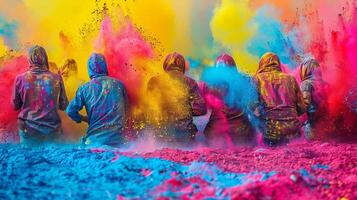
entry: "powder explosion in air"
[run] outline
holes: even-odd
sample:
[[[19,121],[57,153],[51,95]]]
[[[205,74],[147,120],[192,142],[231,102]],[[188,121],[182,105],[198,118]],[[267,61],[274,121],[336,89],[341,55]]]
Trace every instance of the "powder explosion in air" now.
[[[45,163],[57,163],[54,148],[74,159],[77,154],[80,158],[73,165],[83,167],[81,162],[99,162],[114,168],[124,168],[125,162],[134,162],[129,166],[141,173],[123,170],[135,180],[145,180],[146,198],[228,198],[263,198],[284,199],[283,195],[275,195],[274,177],[281,185],[283,193],[292,187],[295,193],[289,198],[303,198],[353,199],[355,194],[341,190],[341,185],[350,183],[350,191],[357,187],[353,177],[346,177],[346,181],[337,186],[334,182],[339,172],[337,163],[324,160],[324,153],[318,149],[326,149],[327,142],[353,142],[357,137],[357,63],[355,56],[357,49],[357,5],[355,0],[183,0],[88,0],[84,1],[62,0],[43,1],[39,0],[1,0],[0,5],[0,143],[22,143],[35,130],[42,130],[41,140],[52,136],[45,131],[54,129],[61,134],[59,142],[69,148],[44,146]],[[108,187],[109,200],[143,197],[143,193],[136,188],[125,187],[125,191],[119,193],[107,178],[96,182],[103,190]],[[4,144],[0,149],[0,157],[8,158],[12,168],[16,168],[17,159],[21,160],[18,165],[27,163],[20,157],[26,150],[21,146]],[[105,149],[77,150],[70,145],[93,145],[101,142],[114,147],[115,139],[105,137],[116,134],[120,128],[121,146],[126,152]],[[271,164],[239,171],[237,165],[243,165],[238,154],[245,156],[246,162],[262,163],[266,155],[273,160]],[[277,162],[275,156],[298,160],[299,168],[284,170],[288,164]],[[354,143],[346,148],[341,144],[337,144],[328,151],[353,154],[356,150]],[[206,154],[212,150],[225,159],[237,154],[237,161],[227,167],[217,156]],[[356,163],[341,159],[349,156],[344,154],[339,161],[351,172]],[[312,146],[300,151],[300,142],[309,146],[310,140],[316,140]],[[266,149],[263,145],[278,146],[291,142],[291,146]],[[8,146],[17,158],[12,160],[6,156]],[[28,151],[32,158],[40,151],[35,148]],[[210,171],[195,172],[196,164]],[[224,148],[232,153],[214,151],[213,148]],[[7,192],[5,198],[16,198],[15,193]],[[91,198],[101,198],[102,192],[96,192]],[[116,155],[111,164],[105,163],[112,155]],[[190,149],[179,153],[173,147]],[[61,173],[62,169],[55,167],[52,173]],[[257,193],[247,194],[243,191],[251,189]],[[0,177],[7,181],[12,181],[2,173]],[[68,183],[83,186],[77,180]],[[302,161],[300,159],[312,159],[314,163]],[[162,169],[156,169],[160,165],[172,167]],[[144,178],[153,177],[153,183]],[[68,166],[67,161],[57,161]],[[206,163],[225,168],[219,169]],[[143,152],[157,150],[153,154]],[[114,172],[106,169],[106,175]],[[56,198],[68,198],[59,194]],[[19,189],[21,183],[11,190]],[[80,193],[77,197],[87,198]],[[66,112],[57,112],[58,108]]]

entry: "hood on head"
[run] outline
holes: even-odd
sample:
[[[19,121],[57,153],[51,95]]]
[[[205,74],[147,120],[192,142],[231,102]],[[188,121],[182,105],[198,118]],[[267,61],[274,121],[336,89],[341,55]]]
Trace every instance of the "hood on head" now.
[[[225,54],[222,54],[216,58],[216,66],[221,66],[222,64],[227,67],[234,67],[235,69],[236,65],[236,64],[233,57],[228,54],[224,53]]]
[[[91,79],[94,78],[102,76],[106,76],[108,75],[107,64],[104,55],[96,53],[93,53],[90,57],[88,61],[88,72]]]
[[[302,81],[309,79],[320,79],[322,76],[320,66],[316,59],[307,59],[301,64],[300,71],[300,76]]]
[[[77,74],[78,70],[77,64],[75,60],[73,59],[67,59],[64,64],[60,69],[60,73],[63,77],[67,77],[71,74]]]
[[[48,61],[48,57],[46,52],[44,48],[40,46],[37,45],[31,48],[30,49],[28,55],[29,53],[29,61],[30,67],[37,67],[43,69],[48,69],[49,67]]]
[[[257,73],[260,73],[274,71],[282,71],[281,66],[280,60],[278,56],[275,54],[271,52],[267,52],[269,53],[265,53],[261,58],[259,63],[259,67]]]
[[[168,55],[167,56],[165,60],[163,65],[163,69],[166,71],[175,71],[173,70],[179,71],[183,73],[185,73],[185,69],[186,63],[185,58],[180,54],[176,52],[175,52]]]

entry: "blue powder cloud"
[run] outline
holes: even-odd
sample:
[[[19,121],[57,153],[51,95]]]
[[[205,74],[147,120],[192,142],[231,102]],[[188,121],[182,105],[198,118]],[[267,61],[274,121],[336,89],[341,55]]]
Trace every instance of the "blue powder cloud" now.
[[[0,15],[0,37],[4,38],[4,43],[10,48],[16,48],[18,44],[17,43],[17,35],[16,33],[18,26],[16,22],[11,22],[7,21],[4,17]]]
[[[235,68],[230,67],[226,67],[220,66],[222,67],[208,67],[203,71],[201,79],[210,87],[217,88],[226,91],[224,98],[225,104],[229,106],[229,107],[233,107],[241,109],[247,111],[254,103],[258,101],[258,94],[254,83],[251,78],[247,75],[239,71]]]
[[[274,7],[270,6],[263,6],[257,11],[257,15],[251,23],[258,24],[258,29],[256,33],[248,44],[247,47],[247,51],[251,54],[260,57],[267,52],[273,52],[277,54],[281,59],[282,63],[287,64],[290,68],[294,68],[298,65],[294,59],[295,55],[299,55],[303,52],[298,40],[297,34],[297,30],[293,29],[286,33],[285,32],[285,28],[281,21],[279,21],[276,15],[278,12]]]

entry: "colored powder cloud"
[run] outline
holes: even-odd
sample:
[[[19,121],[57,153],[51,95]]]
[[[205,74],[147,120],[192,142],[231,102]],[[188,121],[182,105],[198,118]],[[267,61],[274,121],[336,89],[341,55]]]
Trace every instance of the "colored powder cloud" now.
[[[16,34],[17,26],[16,22],[8,22],[4,17],[0,15],[0,37],[4,38],[3,39],[4,44],[9,48],[13,48],[17,47],[17,38]]]
[[[202,75],[202,80],[210,87],[216,88],[223,92],[223,98],[225,104],[232,108],[234,107],[242,110],[249,111],[253,104],[258,101],[258,96],[256,88],[251,78],[247,75],[243,73],[238,71],[236,68],[219,66],[221,67],[210,67],[205,69]]]
[[[2,65],[3,65],[0,71],[0,100],[2,107],[1,106],[2,111],[0,114],[0,142],[12,142],[17,141],[18,137],[17,130],[17,120],[18,112],[14,110],[11,102],[12,98],[12,89],[17,75],[27,70],[28,66],[27,58],[24,56],[20,56],[22,57],[17,57],[10,60],[5,61]]]
[[[188,111],[183,102],[188,98],[188,93],[185,86],[177,80],[166,74],[163,70],[161,62],[157,60],[157,53],[151,43],[145,41],[143,36],[128,18],[123,21],[118,30],[115,30],[110,19],[106,18],[103,22],[101,32],[96,44],[97,48],[103,51],[108,63],[109,75],[114,77],[122,81],[128,91],[134,128],[142,129],[147,123],[156,125],[163,119],[169,118],[167,111],[171,109],[177,110],[176,115],[184,114]],[[153,93],[148,90],[148,82],[154,77],[160,75],[160,79],[154,83],[156,88],[161,88],[159,93]]]
[[[258,28],[255,34],[247,46],[247,51],[258,58],[267,52],[273,52],[279,56],[280,60],[290,68],[294,68],[298,66],[294,58],[299,54],[303,54],[302,47],[299,46],[299,40],[294,30],[290,30],[289,32],[285,33],[286,28],[283,23],[279,21],[278,14],[278,10],[271,6],[265,6],[257,10],[257,14],[251,23],[257,24]]]
[[[248,41],[253,37],[256,31],[257,27],[249,22],[255,17],[255,11],[250,8],[248,0],[237,1],[231,0],[222,0],[221,4],[215,9],[215,13],[212,19],[210,24],[213,37],[215,42],[219,44],[223,49],[231,52],[241,70],[245,72],[254,73],[257,67],[258,59],[248,53],[245,49]]]

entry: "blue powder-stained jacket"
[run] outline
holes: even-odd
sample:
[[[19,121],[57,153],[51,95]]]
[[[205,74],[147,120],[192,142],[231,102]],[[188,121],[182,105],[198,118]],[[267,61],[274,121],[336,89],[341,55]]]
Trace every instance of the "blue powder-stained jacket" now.
[[[127,116],[128,102],[126,90],[124,86],[120,81],[108,76],[107,66],[104,57],[99,54],[93,54],[88,62],[88,70],[91,80],[82,86],[77,90],[76,95],[72,102],[68,105],[66,112],[73,120],[79,123],[81,122],[81,117],[78,112],[84,107],[85,107],[88,117],[89,125],[86,136],[84,138],[85,144],[94,145],[109,145],[113,146],[118,145],[124,142],[123,133]]]

